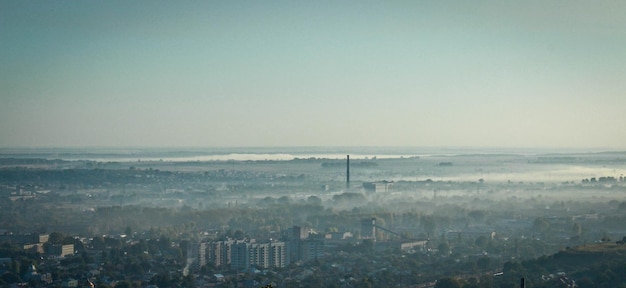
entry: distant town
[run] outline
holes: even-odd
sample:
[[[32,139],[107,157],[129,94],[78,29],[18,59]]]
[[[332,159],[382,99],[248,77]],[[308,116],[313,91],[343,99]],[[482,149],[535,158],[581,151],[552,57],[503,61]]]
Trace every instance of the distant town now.
[[[626,224],[626,152],[550,154],[480,154],[426,155],[407,157],[368,157],[336,159],[307,157],[287,160],[245,160],[177,161],[159,160],[109,161],[82,159],[60,159],[39,154],[9,153],[0,154],[0,287],[521,287],[618,287],[625,282]]]

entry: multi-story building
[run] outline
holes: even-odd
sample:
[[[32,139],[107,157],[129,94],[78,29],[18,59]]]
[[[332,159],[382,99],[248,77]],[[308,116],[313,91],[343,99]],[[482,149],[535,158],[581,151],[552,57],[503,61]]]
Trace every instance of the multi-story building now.
[[[371,192],[379,193],[382,192],[391,192],[393,186],[393,182],[385,181],[382,181],[378,182],[366,182],[362,184],[362,186],[366,191]]]
[[[197,248],[198,253],[198,257],[197,261],[198,267],[201,267],[206,265],[207,263],[208,253],[207,248],[209,244],[210,243],[204,242],[200,242],[198,245],[198,250]]]
[[[288,255],[290,262],[294,262],[301,261],[303,257],[302,256],[302,241],[308,238],[309,234],[306,228],[298,226],[294,226],[287,229],[286,240],[287,238],[288,244],[287,249]]]
[[[48,234],[0,234],[0,242],[6,242],[16,244],[42,244],[48,242],[49,236]]]
[[[237,241],[234,243],[230,244],[231,248],[231,261],[230,263],[231,269],[239,270],[244,269],[250,269],[251,260],[250,250],[251,243],[248,241]]]
[[[254,239],[238,240],[229,239],[222,241],[203,242],[198,245],[198,267],[205,265],[210,264],[216,267],[224,267],[228,266],[232,269],[237,270],[245,270],[251,267],[265,268],[276,267],[284,267],[288,265],[289,259],[287,252],[287,246],[285,242],[273,242],[257,243]]]
[[[289,260],[290,260],[287,253],[287,246],[285,242],[272,242],[270,248],[271,249],[270,254],[270,266],[277,267],[285,267],[289,264]]]
[[[52,245],[50,246],[50,250],[48,252],[49,255],[55,257],[63,258],[67,256],[70,256],[74,254],[74,244],[68,244],[64,245]]]
[[[266,268],[270,267],[270,256],[271,252],[270,247],[270,243],[253,243],[255,244],[250,244],[249,249],[250,263],[255,265],[258,267]]]
[[[376,219],[374,218],[367,218],[369,219],[365,219],[361,220],[361,239],[371,239],[376,240]]]
[[[231,248],[234,241],[230,239],[223,241],[213,241],[206,244],[205,256],[206,258],[206,264],[211,264],[216,267],[220,267],[227,266],[231,264]]]
[[[322,258],[324,253],[324,241],[321,239],[307,239],[305,240],[301,240],[300,248],[301,248],[300,254],[301,258],[299,259],[305,262],[317,259]]]

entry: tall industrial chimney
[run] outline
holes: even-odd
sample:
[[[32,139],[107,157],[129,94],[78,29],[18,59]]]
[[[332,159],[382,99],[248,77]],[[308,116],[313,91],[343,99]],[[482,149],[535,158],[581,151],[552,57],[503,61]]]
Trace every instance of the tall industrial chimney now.
[[[346,189],[349,189],[350,187],[350,159],[348,154],[347,156],[347,163],[346,180]]]

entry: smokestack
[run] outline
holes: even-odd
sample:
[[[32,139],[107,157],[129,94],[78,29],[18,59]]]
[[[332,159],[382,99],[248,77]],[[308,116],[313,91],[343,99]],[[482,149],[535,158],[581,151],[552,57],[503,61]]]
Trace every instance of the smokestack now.
[[[346,180],[346,188],[349,189],[350,187],[350,159],[348,154],[347,156],[347,163]]]
[[[376,218],[372,217],[374,218],[371,218],[372,233],[372,237],[375,242],[376,240]]]

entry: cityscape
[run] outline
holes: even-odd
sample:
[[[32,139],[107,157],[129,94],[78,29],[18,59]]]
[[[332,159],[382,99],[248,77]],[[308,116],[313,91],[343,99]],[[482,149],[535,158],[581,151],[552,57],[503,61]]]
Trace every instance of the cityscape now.
[[[409,288],[626,288],[626,80],[626,1],[604,0],[503,1],[499,0],[284,1],[42,0],[0,0],[0,288],[205,288],[378,287]]]
[[[385,157],[382,147],[378,156],[319,158],[298,158],[288,160],[170,161],[167,152],[158,160],[117,161],[128,155],[124,151],[105,156],[115,161],[65,160],[65,154],[27,151],[4,153],[0,161],[1,220],[0,225],[2,285],[10,287],[273,287],[519,287],[522,278],[526,287],[613,287],[622,281],[626,230],[623,225],[626,214],[624,167],[626,154],[619,152],[552,154],[493,154],[483,151],[466,154],[422,154]],[[78,158],[101,157],[96,149]],[[48,154],[59,158],[46,160]]]

